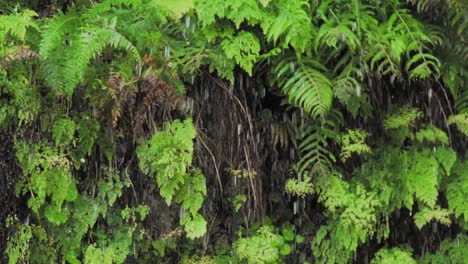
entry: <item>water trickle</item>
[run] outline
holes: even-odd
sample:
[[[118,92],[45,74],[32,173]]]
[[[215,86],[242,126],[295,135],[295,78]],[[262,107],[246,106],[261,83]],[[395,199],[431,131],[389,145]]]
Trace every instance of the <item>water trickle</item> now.
[[[358,85],[356,88],[356,96],[359,97],[361,96],[361,87]]]
[[[191,23],[190,16],[186,16],[185,19],[185,27],[188,28],[189,28]]]
[[[209,90],[207,89],[205,89],[204,99],[207,100],[209,99]]]
[[[293,205],[293,212],[295,216],[298,212],[299,206],[299,202],[300,201],[296,200]]]
[[[164,57],[169,58],[170,56],[170,50],[169,46],[166,46],[164,50]]]
[[[180,208],[179,216],[181,220],[182,218],[183,220],[185,213],[185,211],[182,205]]]
[[[241,134],[242,127],[243,126],[239,123],[237,127],[238,136],[239,135]]]
[[[260,95],[262,98],[265,97],[266,91],[265,87],[262,86],[260,89]]]
[[[304,112],[302,108],[300,108],[301,125],[300,126],[301,130],[303,130],[304,124]]]
[[[237,185],[237,176],[235,175],[233,175],[233,184],[235,188]]]
[[[290,64],[290,72],[293,73],[295,72],[295,65],[292,61]]]
[[[433,95],[433,91],[431,87],[428,92],[428,98],[430,102],[431,100]]]
[[[187,97],[187,109],[190,114],[193,114],[193,105],[194,101],[193,98],[189,97]]]

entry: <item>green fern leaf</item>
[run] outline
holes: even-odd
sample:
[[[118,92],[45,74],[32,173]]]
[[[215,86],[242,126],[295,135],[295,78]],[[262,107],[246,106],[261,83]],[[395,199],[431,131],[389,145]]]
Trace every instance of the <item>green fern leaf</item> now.
[[[333,96],[331,80],[322,73],[327,70],[318,62],[310,59],[298,64],[300,65],[291,72],[291,61],[283,60],[276,68],[276,72],[279,79],[282,90],[289,98],[292,103],[302,108],[309,113],[315,118],[320,117],[324,117],[330,108],[332,103]]]
[[[447,226],[450,226],[451,222],[450,217],[451,213],[449,210],[441,208],[437,206],[434,208],[429,208],[425,207],[417,213],[414,215],[414,219],[416,226],[420,229],[428,223],[433,219]]]

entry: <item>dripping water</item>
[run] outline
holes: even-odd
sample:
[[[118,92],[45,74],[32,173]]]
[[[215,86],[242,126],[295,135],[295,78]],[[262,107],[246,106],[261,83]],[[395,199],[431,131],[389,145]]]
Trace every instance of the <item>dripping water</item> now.
[[[164,50],[164,57],[169,58],[170,56],[170,49],[167,45]]]
[[[186,16],[185,19],[185,27],[188,28],[189,28],[191,23],[190,16]]]

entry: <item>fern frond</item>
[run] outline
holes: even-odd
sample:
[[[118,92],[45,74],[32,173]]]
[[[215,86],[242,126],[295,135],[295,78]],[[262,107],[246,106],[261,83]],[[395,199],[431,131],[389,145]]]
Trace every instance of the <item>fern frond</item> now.
[[[346,44],[349,49],[354,52],[360,46],[361,42],[356,34],[353,30],[356,22],[351,20],[351,16],[346,16],[338,18],[330,19],[326,19],[325,24],[320,26],[319,30],[315,38],[315,48],[316,52],[321,48],[325,47],[329,47],[337,49],[338,47],[337,45],[342,42]]]
[[[330,172],[334,162],[336,162],[336,158],[327,148],[329,144],[328,140],[332,140],[338,143],[339,139],[338,128],[342,121],[341,113],[336,111],[329,114],[325,120],[321,121],[315,121],[307,125],[301,133],[302,137],[301,143],[299,145],[299,150],[301,157],[298,163],[299,172],[301,173],[310,168],[312,173],[319,173],[326,174]]]
[[[39,31],[39,27],[33,18],[39,15],[33,10],[26,9],[21,12],[8,15],[0,15],[0,41],[3,43],[5,35],[9,34],[19,40],[24,42],[26,36],[26,32],[29,27],[33,28]]]
[[[112,8],[117,6],[138,7],[142,5],[142,0],[105,0],[104,2],[98,3],[92,8],[83,14],[83,17],[90,18],[94,18],[97,16],[102,15],[111,10],[112,10]]]
[[[289,98],[290,102],[302,108],[309,113],[315,118],[324,117],[330,108],[332,103],[333,96],[332,87],[332,82],[324,73],[326,70],[323,65],[316,61],[309,59],[299,63],[299,67],[295,68],[291,70],[292,61],[284,60],[276,67],[275,71],[279,80],[283,91]]]
[[[282,37],[284,38],[284,46],[291,45],[298,50],[303,51],[310,40],[311,24],[310,16],[305,9],[310,8],[309,1],[303,0],[298,0],[296,1],[277,1],[275,4],[278,11],[277,15],[263,21],[261,26],[266,36],[268,41],[275,43]]]
[[[41,48],[42,54],[46,59],[45,67],[46,73],[46,78],[50,86],[57,91],[62,92],[69,96],[73,94],[75,86],[81,81],[86,70],[86,67],[90,60],[102,52],[107,45],[113,48],[126,50],[135,61],[139,62],[140,58],[138,51],[128,40],[114,29],[109,27],[88,26],[72,31],[71,36],[66,39],[70,43],[64,46],[62,38],[66,32],[62,26],[67,20],[64,21],[60,19],[58,23],[56,22],[45,31],[45,39]],[[62,49],[62,51],[56,51]]]
[[[419,230],[423,228],[421,227],[423,227],[433,219],[447,226],[451,226],[451,222],[450,218],[451,212],[448,210],[435,205],[435,208],[431,208],[425,207],[417,213],[414,216],[414,221]]]
[[[64,44],[64,35],[67,34],[73,33],[80,24],[80,19],[76,16],[68,14],[61,14],[58,16],[56,16],[46,24],[42,32],[40,45],[39,52],[42,58],[47,59],[56,49]]]
[[[455,115],[450,116],[448,120],[448,124],[455,124],[460,131],[466,135],[464,136],[468,136],[468,112],[464,113],[462,113]]]
[[[468,113],[468,89],[463,89],[458,97],[455,101],[455,106],[456,110],[460,113]]]

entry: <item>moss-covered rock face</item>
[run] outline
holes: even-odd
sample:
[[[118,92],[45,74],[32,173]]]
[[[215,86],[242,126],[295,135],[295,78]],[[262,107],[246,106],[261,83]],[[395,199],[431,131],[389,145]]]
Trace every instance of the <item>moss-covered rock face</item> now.
[[[52,1],[3,1],[0,5],[0,195],[0,248],[3,262],[18,263],[328,263],[463,262],[465,258],[468,209],[465,200],[468,195],[467,138],[468,90],[467,1],[411,0],[327,0],[319,1],[297,0],[183,0],[60,0]]]

